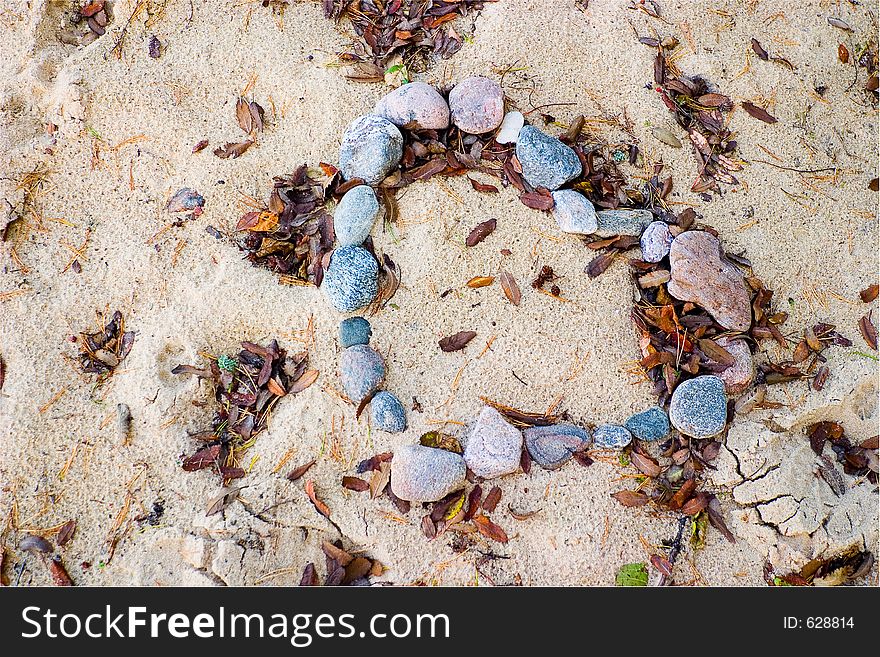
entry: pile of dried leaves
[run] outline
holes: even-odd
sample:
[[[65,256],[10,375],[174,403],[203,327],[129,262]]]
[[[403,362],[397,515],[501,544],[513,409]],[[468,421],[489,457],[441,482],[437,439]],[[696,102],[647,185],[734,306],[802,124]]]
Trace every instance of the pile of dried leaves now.
[[[70,45],[88,45],[105,34],[107,26],[113,19],[109,4],[102,0],[93,0],[84,4],[70,14],[69,21],[69,26],[62,30],[59,36],[61,42]]]
[[[847,487],[832,463],[823,453],[826,444],[830,444],[838,463],[842,464],[845,473],[854,477],[865,477],[875,486],[878,482],[878,436],[867,439],[856,445],[852,444],[841,425],[832,421],[821,421],[808,427],[806,433],[813,451],[822,459],[823,464],[819,469],[819,473],[837,496],[846,493]]]
[[[371,586],[370,577],[377,577],[385,573],[385,568],[380,562],[361,555],[356,556],[343,549],[343,544],[340,539],[332,543],[328,541],[322,542],[322,549],[325,555],[327,574],[323,586]],[[301,579],[300,586],[321,586],[314,563],[308,563],[305,568]]]
[[[191,435],[204,445],[183,461],[183,470],[192,471],[214,467],[224,482],[243,477],[247,471],[240,465],[243,454],[255,441],[256,436],[265,428],[275,404],[283,397],[301,392],[314,383],[320,372],[308,368],[308,355],[305,351],[289,356],[274,339],[265,347],[249,342],[242,342],[242,349],[235,358],[225,355],[211,359],[209,366],[204,368],[180,364],[171,371],[175,374],[193,374],[214,383],[217,406],[210,429]]]
[[[836,586],[858,580],[870,574],[874,564],[874,557],[872,553],[854,547],[836,556],[825,559],[816,559],[809,561],[798,573],[776,574],[773,567],[769,562],[765,564],[763,571],[765,581],[770,586]]]
[[[108,322],[104,312],[98,312],[98,322],[99,330],[92,333],[81,333],[78,338],[81,351],[76,360],[83,373],[99,375],[100,381],[112,375],[115,368],[125,359],[132,349],[135,336],[134,331],[124,331],[124,320],[120,311],[115,311]]]

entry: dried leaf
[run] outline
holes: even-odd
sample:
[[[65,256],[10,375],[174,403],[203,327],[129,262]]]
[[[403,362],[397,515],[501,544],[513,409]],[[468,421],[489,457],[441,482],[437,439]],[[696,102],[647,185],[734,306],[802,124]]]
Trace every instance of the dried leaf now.
[[[513,276],[508,271],[502,271],[499,276],[499,281],[506,297],[515,306],[519,306],[522,298],[521,292]]]
[[[613,250],[597,256],[589,263],[586,269],[586,272],[590,278],[595,278],[604,273],[616,258],[617,251]]]
[[[646,494],[638,491],[623,490],[612,494],[611,496],[625,507],[638,507],[643,506],[648,503],[649,499]]]
[[[202,139],[194,145],[192,149],[192,153],[197,153],[205,149],[209,144],[209,140],[205,139]]]
[[[838,45],[838,56],[840,63],[847,64],[849,60],[849,52],[845,45],[842,43]]]
[[[299,586],[319,586],[319,581],[314,563],[309,563],[305,566]]]
[[[288,393],[291,394],[296,394],[303,391],[312,385],[316,380],[320,374],[320,370],[309,369],[303,373],[303,375],[292,384]]]
[[[525,205],[530,208],[538,210],[547,211],[551,210],[554,206],[554,201],[552,196],[548,193],[531,192],[527,192],[520,195],[520,201]]]
[[[344,567],[353,561],[353,556],[346,551],[330,542],[325,540],[322,543],[321,547],[326,556],[336,561],[340,566]]]
[[[222,159],[235,159],[243,155],[254,142],[250,140],[245,140],[247,141],[236,143],[227,143],[223,146],[217,148],[213,151],[214,155]]]
[[[641,472],[650,477],[657,477],[662,473],[662,469],[654,459],[644,454],[634,451],[630,455],[630,462]]]
[[[357,492],[363,492],[370,489],[369,483],[362,479],[352,476],[343,476],[342,481],[342,486],[347,489]]]
[[[314,459],[296,468],[289,473],[286,477],[291,482],[295,481],[302,477],[316,463],[316,459]]]
[[[391,470],[391,462],[383,462],[378,470],[374,471],[369,482],[370,494],[371,499],[375,499],[383,493],[390,480]]]
[[[735,364],[736,360],[730,352],[725,349],[712,339],[704,338],[698,341],[699,348],[704,354],[714,361],[726,366],[731,366]]]
[[[477,334],[473,331],[461,331],[453,335],[448,336],[440,340],[438,344],[443,352],[454,352],[463,349]]]
[[[475,276],[466,283],[467,287],[472,288],[479,288],[491,285],[495,279],[493,276]]]
[[[526,520],[530,518],[539,513],[541,509],[537,509],[532,511],[524,512],[518,512],[513,509],[511,505],[508,505],[508,510],[510,514],[515,520],[522,521]]]
[[[497,486],[493,486],[482,503],[482,508],[485,512],[490,513],[494,511],[502,496],[502,490]]]
[[[419,441],[422,446],[435,448],[453,452],[458,454],[462,454],[463,450],[459,441],[453,436],[435,431],[430,431],[421,436]]]
[[[490,234],[495,230],[497,223],[496,219],[489,219],[489,220],[482,222],[472,229],[465,241],[466,247],[471,247],[475,246],[485,239]]]
[[[236,104],[236,118],[241,129],[246,134],[250,134],[254,131],[253,117],[250,110],[248,102],[242,97],[238,97]]]
[[[319,513],[329,519],[330,519],[330,510],[328,506],[317,497],[314,485],[314,481],[310,480],[305,483],[305,492]]]
[[[858,326],[864,340],[871,349],[877,350],[878,346],[878,332],[871,319],[870,312],[859,319]]]
[[[503,529],[488,518],[482,514],[478,514],[472,519],[480,534],[489,539],[501,543],[507,543],[509,539]]]
[[[55,586],[64,587],[69,587],[73,586],[73,583],[64,567],[60,557],[57,556],[49,561],[49,566],[51,578]]]
[[[223,487],[220,491],[209,503],[206,510],[206,516],[211,516],[224,510],[234,501],[238,498],[241,487]]]
[[[682,512],[687,515],[696,515],[706,508],[708,504],[708,497],[703,493],[698,493],[682,505]]]
[[[499,191],[497,187],[493,185],[489,184],[481,183],[469,177],[468,178],[474,190],[479,192],[488,193],[498,193]]]
[[[185,459],[182,466],[185,471],[194,471],[209,467],[215,464],[220,454],[221,445],[213,445],[199,450],[191,456]]]
[[[750,102],[746,101],[741,104],[744,110],[751,116],[769,124],[777,123],[777,119],[771,115],[764,109]]]
[[[878,290],[880,290],[880,286],[877,284],[873,284],[866,288],[860,292],[860,297],[863,302],[869,303],[877,299],[878,295]]]
[[[64,547],[72,539],[77,525],[76,520],[73,519],[66,522],[59,530],[56,536],[56,540],[58,547]]]
[[[762,60],[766,61],[770,58],[767,52],[755,38],[751,38],[751,45],[752,49],[758,57]]]

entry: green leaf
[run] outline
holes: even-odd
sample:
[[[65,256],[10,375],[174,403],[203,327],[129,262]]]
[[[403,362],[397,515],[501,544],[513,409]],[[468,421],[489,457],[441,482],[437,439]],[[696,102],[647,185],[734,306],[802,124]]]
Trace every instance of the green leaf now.
[[[645,563],[633,563],[629,564],[624,564],[619,570],[616,577],[616,586],[647,586],[648,582],[648,572]]]
[[[701,549],[704,547],[709,519],[707,510],[703,510],[691,521],[691,536],[690,541],[695,550]]]

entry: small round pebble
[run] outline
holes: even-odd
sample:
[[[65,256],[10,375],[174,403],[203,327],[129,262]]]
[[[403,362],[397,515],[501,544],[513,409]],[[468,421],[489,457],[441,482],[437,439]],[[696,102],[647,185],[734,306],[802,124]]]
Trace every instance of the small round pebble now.
[[[383,381],[386,373],[385,361],[380,354],[366,345],[358,344],[345,349],[340,358],[340,377],[343,388],[347,396],[356,404],[360,402],[378,389]]]
[[[371,185],[378,184],[398,166],[403,153],[403,138],[398,128],[386,118],[370,114],[357,118],[345,131],[340,149],[339,162],[341,172],[345,179],[359,178]]]
[[[372,425],[381,430],[391,433],[399,433],[404,431],[407,427],[407,421],[405,408],[397,397],[391,393],[383,391],[376,394],[370,402],[371,420]]]
[[[582,165],[575,151],[555,137],[547,135],[533,126],[527,125],[520,132],[516,148],[516,154],[522,169],[523,176],[528,183],[535,187],[542,187],[552,191],[582,174]]]
[[[504,117],[504,108],[503,91],[498,83],[481,76],[476,76],[461,81],[453,88],[449,95],[449,107],[453,124],[465,133],[474,134],[483,134],[495,130],[501,123]]]
[[[670,403],[669,418],[673,426],[684,434],[696,438],[706,438],[714,436],[722,432],[726,426],[727,410],[727,398],[724,387],[724,383],[719,377],[712,375],[703,375],[685,381],[679,384],[674,391]]]
[[[366,185],[358,185],[346,192],[335,209],[333,223],[337,244],[341,246],[350,245],[361,245],[369,235],[379,211],[379,204],[373,189]]]
[[[625,422],[625,426],[637,439],[645,441],[657,441],[666,437],[670,431],[670,424],[666,412],[661,408],[656,406],[633,415]]]
[[[523,437],[519,429],[509,424],[497,410],[489,406],[484,406],[477,419],[470,428],[464,453],[464,459],[473,473],[480,477],[488,479],[515,472],[519,467],[522,451]]]
[[[495,138],[497,143],[502,144],[516,143],[525,121],[523,114],[517,111],[511,111],[506,114],[502,122],[498,133]]]
[[[391,473],[390,486],[392,491],[398,498],[413,502],[430,502],[439,500],[454,491],[463,488],[466,482],[466,465],[464,459],[458,454],[446,450],[416,445],[407,445],[396,450],[391,462]]]
[[[369,343],[371,335],[371,326],[368,320],[362,317],[352,317],[344,319],[340,324],[339,329],[339,340],[340,344],[343,348],[347,348],[351,346],[361,344],[365,345]]]
[[[673,238],[668,226],[665,222],[659,221],[654,221],[647,226],[641,236],[640,241],[640,245],[642,253],[642,259],[646,262],[655,263],[659,262],[669,253]]]
[[[557,424],[548,426],[530,427],[524,431],[524,435],[526,447],[532,459],[542,467],[549,470],[557,469],[573,457],[575,453],[583,451],[590,445],[591,437],[589,431],[577,426],[569,424]]]
[[[632,434],[625,427],[618,425],[606,424],[598,426],[593,432],[593,439],[594,447],[601,449],[622,449],[628,445],[632,440]]]
[[[384,117],[396,125],[413,129],[445,129],[449,126],[450,111],[446,101],[434,87],[422,82],[412,82],[401,86],[383,97],[374,108],[374,114]]]
[[[726,393],[730,396],[739,396],[750,388],[756,377],[756,368],[752,354],[748,344],[744,339],[727,336],[716,337],[717,344],[726,350],[734,357],[735,363],[717,374],[724,383]]]
[[[333,251],[328,268],[323,279],[322,286],[331,304],[340,312],[353,312],[370,304],[378,295],[378,264],[370,252],[358,246],[342,246]]]
[[[639,237],[653,220],[653,215],[649,210],[639,209],[618,209],[614,210],[602,210],[597,213],[598,226],[596,234],[601,237],[609,237],[615,235],[623,235]]]
[[[594,205],[582,194],[572,189],[565,189],[552,192],[554,203],[553,214],[560,229],[567,233],[587,235],[593,234],[597,228],[597,215]]]

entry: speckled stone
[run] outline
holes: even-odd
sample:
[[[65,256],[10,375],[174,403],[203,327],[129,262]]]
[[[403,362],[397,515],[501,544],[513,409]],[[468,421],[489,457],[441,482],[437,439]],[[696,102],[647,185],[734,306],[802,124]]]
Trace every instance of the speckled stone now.
[[[383,117],[400,127],[406,127],[410,129],[444,129],[449,126],[450,111],[446,101],[434,87],[422,82],[414,82],[405,84],[385,95],[376,105],[373,113]]]
[[[398,448],[395,452],[391,462],[391,472],[390,487],[394,494],[401,499],[413,502],[430,502],[440,500],[451,492],[464,488],[466,481],[466,465],[464,459],[458,454],[445,450],[417,445],[409,445]]]
[[[406,411],[399,399],[391,393],[383,391],[376,394],[370,402],[371,422],[373,426],[383,431],[391,433],[399,433],[404,431],[407,427]]]
[[[452,90],[449,95],[449,105],[452,123],[464,132],[472,134],[483,134],[495,130],[502,122],[504,115],[503,91],[498,83],[481,76],[476,76],[460,81]]]
[[[703,308],[724,328],[735,331],[747,331],[751,325],[752,316],[751,301],[742,274],[739,269],[724,257],[720,242],[716,237],[705,231],[694,230],[682,233],[673,240],[669,254],[671,279],[667,284],[667,291],[676,299],[693,302]]]
[[[660,262],[669,252],[673,238],[667,223],[660,221],[652,221],[644,230],[640,239],[640,245],[642,253],[642,259],[647,262],[654,263]]]
[[[371,114],[358,117],[345,131],[340,149],[339,164],[344,179],[361,178],[368,184],[378,184],[397,167],[402,156],[403,146],[403,138],[398,128],[385,118]]]
[[[523,444],[523,436],[519,430],[507,422],[497,410],[489,406],[484,406],[475,422],[470,427],[464,452],[464,458],[468,466],[474,474],[485,479],[493,478],[514,472],[519,468]]]
[[[352,312],[368,305],[375,299],[378,293],[378,264],[370,252],[358,246],[342,246],[333,251],[328,269],[321,284],[332,306],[341,312]]]
[[[340,377],[343,388],[346,394],[355,404],[359,404],[362,400],[377,390],[383,382],[386,372],[384,360],[380,354],[366,345],[354,345],[344,350],[340,358]]]
[[[666,437],[670,431],[670,423],[666,412],[661,408],[656,406],[631,416],[625,423],[625,427],[638,439],[646,441],[657,441]]]
[[[341,246],[352,245],[360,246],[369,235],[379,211],[379,204],[373,189],[366,185],[358,185],[345,193],[335,209],[333,223],[337,244]]]
[[[362,317],[352,317],[344,319],[340,324],[339,329],[339,339],[340,345],[344,348],[359,344],[369,344],[372,331],[369,321]]]
[[[610,424],[597,426],[593,432],[593,443],[595,448],[600,449],[623,449],[631,442],[633,437],[629,430],[622,426]]]
[[[582,165],[575,151],[558,139],[544,133],[533,126],[527,125],[522,128],[516,147],[516,154],[522,168],[523,177],[532,186],[545,188],[552,191],[582,174]]]
[[[567,233],[587,235],[595,233],[597,226],[597,214],[594,206],[584,195],[574,190],[565,189],[552,192],[554,203],[553,214],[560,229]]]
[[[640,209],[617,209],[615,210],[602,210],[597,213],[598,228],[595,234],[601,237],[609,237],[615,235],[640,236],[647,227],[654,220],[651,211]]]
[[[524,436],[526,447],[532,459],[542,467],[549,470],[557,469],[573,457],[575,453],[583,451],[589,447],[591,440],[590,432],[585,429],[569,424],[557,424],[555,425],[528,428],[524,432]]]
[[[715,339],[716,343],[730,353],[735,360],[734,364],[721,371],[717,375],[724,383],[726,393],[731,396],[737,396],[749,389],[756,377],[756,368],[752,353],[747,343],[744,339],[727,336],[722,336]]]
[[[505,114],[498,133],[495,138],[497,143],[502,144],[516,143],[525,121],[523,114],[517,111],[512,111]]]
[[[720,433],[725,429],[727,413],[727,397],[725,393],[723,380],[713,375],[703,375],[685,381],[679,384],[674,391],[670,403],[669,418],[673,426],[684,434],[696,438],[708,438]]]

